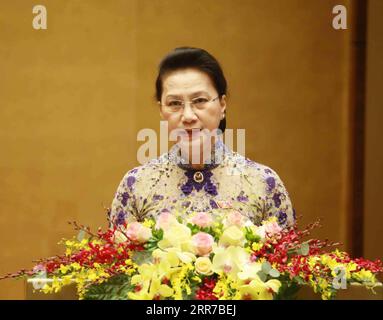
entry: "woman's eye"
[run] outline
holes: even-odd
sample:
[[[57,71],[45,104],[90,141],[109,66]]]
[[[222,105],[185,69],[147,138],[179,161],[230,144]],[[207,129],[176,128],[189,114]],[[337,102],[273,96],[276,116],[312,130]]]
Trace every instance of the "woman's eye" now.
[[[197,98],[193,100],[193,103],[196,104],[203,104],[207,102],[208,100],[205,98]]]
[[[169,107],[170,106],[174,106],[177,107],[182,105],[182,102],[177,100],[172,101],[168,102]]]

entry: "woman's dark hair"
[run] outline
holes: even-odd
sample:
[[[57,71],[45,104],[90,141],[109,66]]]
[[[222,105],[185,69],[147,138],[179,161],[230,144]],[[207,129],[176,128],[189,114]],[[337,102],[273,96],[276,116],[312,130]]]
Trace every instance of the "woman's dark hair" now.
[[[223,71],[218,61],[209,53],[204,49],[189,47],[177,47],[165,56],[159,65],[159,70],[156,82],[156,99],[160,102],[163,90],[163,77],[168,73],[180,69],[193,68],[197,69],[207,74],[212,81],[214,86],[218,93],[220,98],[224,95],[226,95],[227,89],[227,83],[223,73]],[[219,128],[224,133],[226,126],[226,115],[225,118],[220,121]]]

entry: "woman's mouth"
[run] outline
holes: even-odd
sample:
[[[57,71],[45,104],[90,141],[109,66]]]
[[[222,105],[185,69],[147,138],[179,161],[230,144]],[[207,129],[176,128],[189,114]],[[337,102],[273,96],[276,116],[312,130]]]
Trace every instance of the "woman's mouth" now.
[[[187,136],[189,140],[193,140],[200,137],[201,135],[201,129],[195,128],[191,129],[185,129]]]

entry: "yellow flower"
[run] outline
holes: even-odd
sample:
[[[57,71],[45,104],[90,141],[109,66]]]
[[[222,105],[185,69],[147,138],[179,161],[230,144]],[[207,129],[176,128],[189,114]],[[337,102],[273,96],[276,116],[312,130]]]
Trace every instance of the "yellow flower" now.
[[[226,273],[235,278],[237,277],[237,274],[247,262],[249,262],[250,255],[244,248],[236,246],[229,246],[228,248],[216,247],[214,250],[213,265],[212,270],[217,273],[221,273],[222,272]]]
[[[46,294],[52,293],[53,292],[53,288],[49,285],[46,283],[42,288],[42,292]]]
[[[326,290],[329,284],[328,284],[327,280],[323,279],[324,278],[319,278],[318,281],[318,285],[321,290]]]
[[[140,285],[140,290],[137,292],[133,292],[129,293],[129,299],[139,299],[141,300],[152,299],[156,297],[168,297],[172,296],[174,292],[172,288],[166,284],[162,284],[162,280],[166,278],[169,279],[176,273],[183,269],[179,267],[172,267],[172,265],[175,266],[177,261],[179,262],[179,260],[174,252],[165,252],[171,259],[162,259],[159,263],[155,264],[144,264],[138,267],[139,274],[134,275],[131,279],[131,285]],[[161,253],[158,250],[157,253]]]
[[[66,265],[61,264],[59,270],[62,274],[66,274],[70,269],[70,267],[68,266],[64,266]]]
[[[191,243],[191,230],[186,226],[179,223],[174,223],[170,226],[164,232],[162,240],[158,242],[158,247],[162,249],[171,248],[178,248],[184,251],[192,252]]]
[[[277,222],[277,218],[276,216],[272,216],[270,217],[266,220],[264,220],[262,221],[262,225],[268,225],[266,224]]]
[[[94,281],[98,278],[97,273],[93,270],[89,270],[88,273],[88,277],[87,277],[90,281]]]
[[[198,273],[205,275],[211,275],[213,272],[212,268],[212,264],[211,260],[207,257],[200,257],[196,259],[195,264],[195,268]]]
[[[142,223],[142,225],[148,228],[152,228],[155,224],[153,220],[152,219],[148,219],[146,217]]]
[[[260,277],[256,274],[262,269],[262,263],[248,263],[243,266],[242,271],[241,270],[238,274],[238,278],[241,280],[248,280],[257,279]]]
[[[66,275],[62,277],[63,285],[65,285],[63,286],[68,285],[72,283],[72,276],[70,275]]]
[[[363,269],[362,269],[358,272],[353,273],[353,279],[354,279],[361,282],[368,282],[372,283],[376,281],[375,276],[371,271]]]
[[[259,277],[257,277],[253,280],[249,282],[251,283],[240,286],[238,290],[241,293],[242,299],[261,300],[273,300],[273,294],[278,292],[281,286],[281,282],[279,280],[273,279],[266,282],[261,281]]]
[[[252,245],[252,250],[256,251],[260,250],[263,246],[263,243],[259,242],[254,242]]]
[[[219,273],[218,281],[216,283],[215,288],[214,286],[213,292],[219,299],[220,300],[233,300],[235,296],[237,300],[239,296],[237,291],[238,287],[236,284],[238,282],[229,274]]]
[[[149,294],[153,297],[157,295],[161,296],[166,298],[172,296],[174,291],[168,285],[162,284],[161,285],[161,281],[157,278],[158,279],[153,279],[151,283],[150,290]]]
[[[69,266],[72,266],[70,267],[77,271],[81,269],[82,268],[80,264],[76,262],[74,263],[73,263]]]
[[[245,240],[243,231],[237,226],[236,225],[232,225],[223,231],[223,233],[220,238],[219,241],[219,245],[228,246],[232,245],[233,246],[239,246],[243,245],[244,241]]]

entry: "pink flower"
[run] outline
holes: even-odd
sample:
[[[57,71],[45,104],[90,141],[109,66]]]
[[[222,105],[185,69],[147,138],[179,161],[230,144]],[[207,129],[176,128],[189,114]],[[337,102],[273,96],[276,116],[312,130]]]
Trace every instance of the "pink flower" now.
[[[166,230],[173,224],[177,222],[177,220],[174,215],[167,211],[164,211],[158,216],[156,224],[155,229],[161,229]]]
[[[125,233],[128,238],[132,241],[140,243],[144,243],[148,241],[152,235],[150,228],[144,226],[140,223],[138,222],[134,222],[130,224],[129,224]]]
[[[205,256],[209,254],[212,250],[213,242],[214,244],[214,239],[210,234],[203,232],[199,232],[193,236],[191,240],[192,241],[192,245],[195,249],[195,253],[200,256]]]
[[[282,229],[277,222],[272,222],[270,223],[266,223],[265,226],[265,231],[266,235],[270,237],[276,234],[279,234],[282,230]]]
[[[244,219],[243,215],[238,211],[233,211],[229,213],[227,217],[227,225],[233,225],[242,226]]]
[[[191,222],[196,225],[200,227],[208,227],[212,225],[213,221],[210,215],[204,212],[199,212],[194,216],[192,217]]]

